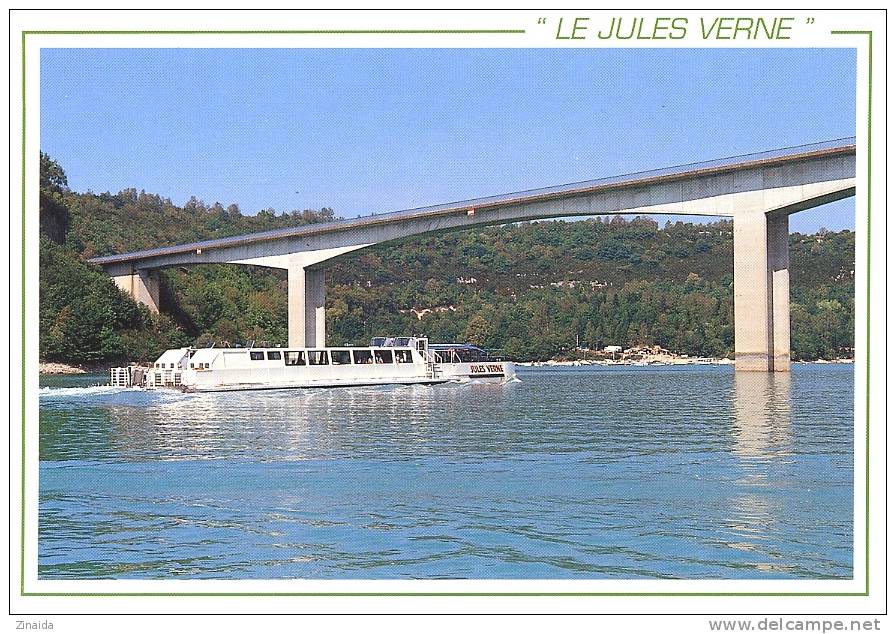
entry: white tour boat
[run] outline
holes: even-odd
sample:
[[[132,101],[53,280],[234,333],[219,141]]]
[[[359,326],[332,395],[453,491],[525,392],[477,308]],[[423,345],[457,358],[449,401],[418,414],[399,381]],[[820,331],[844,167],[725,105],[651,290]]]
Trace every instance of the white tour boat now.
[[[183,348],[166,350],[148,370],[137,366],[113,368],[111,374],[112,386],[140,386],[148,389],[174,388],[189,392],[222,391],[403,384],[434,384],[456,381],[480,380],[504,382],[516,376],[514,364],[492,357],[485,351],[469,344],[430,344],[426,337],[376,337],[369,347],[298,348]]]

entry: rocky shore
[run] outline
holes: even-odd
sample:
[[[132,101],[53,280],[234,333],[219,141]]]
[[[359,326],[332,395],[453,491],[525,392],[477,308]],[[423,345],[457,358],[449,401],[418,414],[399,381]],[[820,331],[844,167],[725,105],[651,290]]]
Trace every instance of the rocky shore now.
[[[41,361],[39,364],[39,373],[49,375],[72,375],[98,373],[108,372],[113,364],[107,363],[76,365],[54,362],[45,362]]]

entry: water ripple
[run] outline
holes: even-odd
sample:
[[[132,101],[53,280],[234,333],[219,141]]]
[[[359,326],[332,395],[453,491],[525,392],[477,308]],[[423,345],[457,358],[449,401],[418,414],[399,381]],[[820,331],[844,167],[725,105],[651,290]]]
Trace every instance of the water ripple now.
[[[520,383],[359,388],[188,395],[94,386],[88,377],[41,388],[39,575],[45,578],[847,578],[852,574],[852,372],[841,366],[797,366],[792,376],[736,375],[727,368],[594,368],[522,370]]]

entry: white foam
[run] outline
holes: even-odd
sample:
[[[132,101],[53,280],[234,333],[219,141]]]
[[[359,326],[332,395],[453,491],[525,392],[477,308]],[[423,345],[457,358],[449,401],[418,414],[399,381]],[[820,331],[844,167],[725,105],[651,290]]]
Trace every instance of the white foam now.
[[[99,385],[95,386],[75,387],[41,387],[38,395],[42,398],[66,398],[115,394],[124,392],[141,391],[140,387],[115,387],[107,385]]]

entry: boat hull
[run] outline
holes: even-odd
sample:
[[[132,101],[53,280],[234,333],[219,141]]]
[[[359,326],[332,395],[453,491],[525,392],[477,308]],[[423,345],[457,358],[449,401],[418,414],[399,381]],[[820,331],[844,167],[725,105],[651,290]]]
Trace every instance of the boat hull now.
[[[307,381],[299,383],[263,383],[221,384],[203,384],[183,385],[179,388],[184,392],[191,393],[231,392],[242,391],[298,390],[307,389],[319,389],[353,387],[374,387],[404,385],[435,385],[447,383],[449,379],[396,380],[377,381],[369,380],[361,382],[348,380],[344,381]]]
[[[479,362],[445,363],[439,364],[439,372],[441,377],[449,380],[462,382],[471,381],[494,382],[504,382],[514,379],[516,375],[516,369],[515,364],[504,361],[490,361],[486,362]]]

